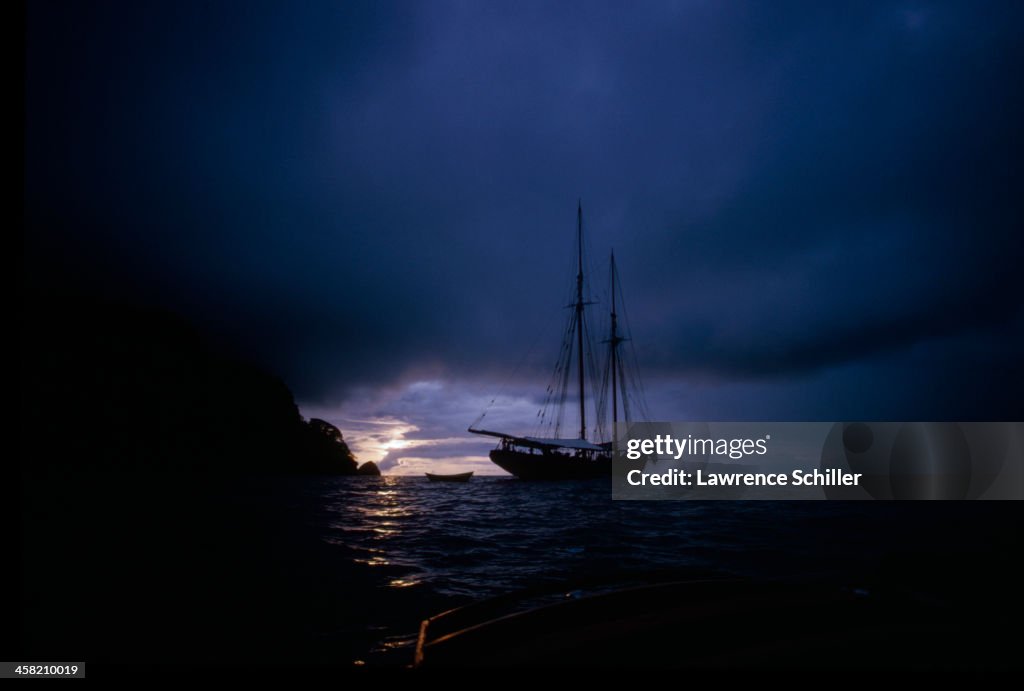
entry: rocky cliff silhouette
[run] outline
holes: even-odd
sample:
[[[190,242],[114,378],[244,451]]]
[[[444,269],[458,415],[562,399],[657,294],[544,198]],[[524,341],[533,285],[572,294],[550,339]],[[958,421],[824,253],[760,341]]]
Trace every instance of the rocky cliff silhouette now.
[[[243,359],[210,346],[192,326],[171,313],[153,309],[51,299],[44,307],[37,304],[23,319],[21,376],[22,400],[22,462],[29,468],[55,467],[165,472],[273,472],[354,475],[361,471],[340,431],[325,420],[303,420],[288,387],[278,378]],[[380,474],[374,465],[365,463],[361,474]]]

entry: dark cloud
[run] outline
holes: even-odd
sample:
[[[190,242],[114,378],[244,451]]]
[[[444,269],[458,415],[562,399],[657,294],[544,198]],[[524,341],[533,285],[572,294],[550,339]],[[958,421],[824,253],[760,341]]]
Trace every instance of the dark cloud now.
[[[922,377],[946,376],[952,411],[959,401],[1002,401],[1009,382],[980,382],[975,368],[1019,374],[1022,153],[1021,4],[912,3],[665,3],[633,8],[617,3],[258,3],[74,4],[38,2],[28,7],[26,95],[26,241],[29,275],[39,287],[58,283],[167,303],[275,368],[305,401],[330,402],[364,388],[437,378],[494,379],[517,363],[543,325],[554,339],[570,266],[576,198],[583,196],[593,265],[601,268],[607,247],[617,248],[641,361],[654,380],[723,386],[704,398],[709,409],[755,416],[762,408],[806,416],[855,375],[877,399],[875,410],[933,410],[939,397],[921,387]],[[877,393],[894,381],[920,393]],[[665,406],[693,402],[663,393]]]

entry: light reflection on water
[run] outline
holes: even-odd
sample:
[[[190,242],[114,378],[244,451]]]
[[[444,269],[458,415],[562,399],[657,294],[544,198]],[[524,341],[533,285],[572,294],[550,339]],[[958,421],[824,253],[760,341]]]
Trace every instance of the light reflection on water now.
[[[381,587],[406,589],[420,586],[440,595],[478,598],[541,582],[594,573],[690,567],[740,572],[753,564],[763,570],[768,562],[763,551],[789,550],[795,555],[808,550],[807,516],[828,513],[841,520],[844,510],[839,503],[830,507],[766,502],[613,502],[607,481],[531,484],[508,478],[476,478],[468,483],[432,483],[423,478],[385,477],[381,478],[338,478],[323,485],[323,509],[330,518],[321,529],[324,542],[351,550],[353,562],[381,571]]]
[[[469,483],[431,483],[423,477],[325,478],[305,487],[307,501],[316,506],[311,526],[324,548],[347,566],[336,573],[342,600],[363,613],[374,659],[405,663],[420,619],[461,604],[531,586],[558,584],[570,592],[574,579],[639,575],[655,570],[687,573],[693,569],[761,578],[828,578],[854,584],[877,567],[882,556],[908,548],[945,550],[950,519],[941,502],[803,502],[613,501],[608,481],[549,483],[527,483],[508,478],[475,478]]]

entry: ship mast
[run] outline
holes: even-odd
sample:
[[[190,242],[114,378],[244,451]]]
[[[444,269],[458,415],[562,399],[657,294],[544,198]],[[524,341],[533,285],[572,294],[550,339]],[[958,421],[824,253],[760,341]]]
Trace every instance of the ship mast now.
[[[618,420],[617,393],[617,346],[622,339],[618,338],[615,287],[616,272],[614,251],[611,251],[611,311],[610,320],[611,324],[610,345],[610,363],[612,386],[612,410],[613,424],[612,433],[614,436]]]
[[[580,200],[578,200],[578,230],[577,234],[578,246],[578,263],[576,311],[576,319],[578,362],[579,396],[580,430],[580,440],[586,440],[585,399],[584,346],[583,322],[584,316],[583,281],[582,209]]]

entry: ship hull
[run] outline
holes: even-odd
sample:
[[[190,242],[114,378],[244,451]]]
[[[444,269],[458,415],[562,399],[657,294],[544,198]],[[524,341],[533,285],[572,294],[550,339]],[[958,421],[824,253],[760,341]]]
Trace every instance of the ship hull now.
[[[586,457],[552,452],[548,453],[531,453],[517,450],[495,449],[490,452],[490,460],[503,469],[520,479],[534,481],[561,480],[581,480],[601,478],[610,478],[612,470],[611,455],[601,453]]]

